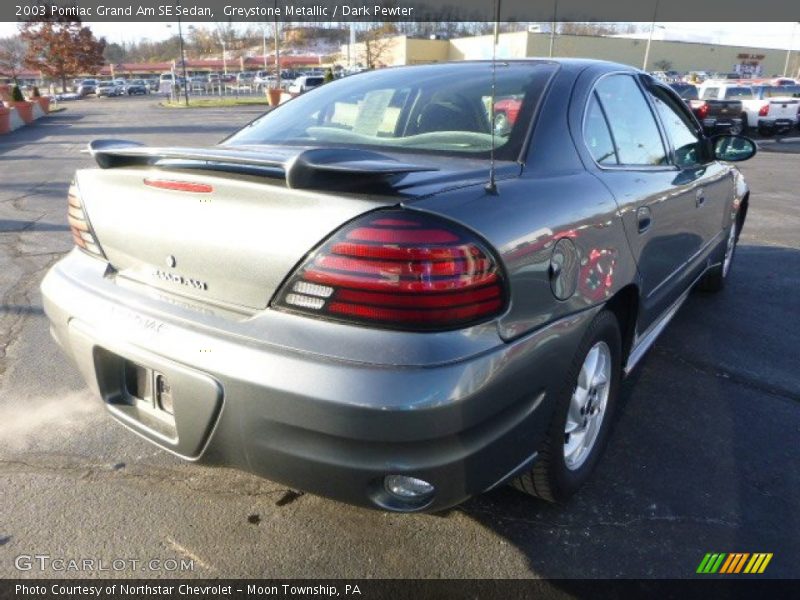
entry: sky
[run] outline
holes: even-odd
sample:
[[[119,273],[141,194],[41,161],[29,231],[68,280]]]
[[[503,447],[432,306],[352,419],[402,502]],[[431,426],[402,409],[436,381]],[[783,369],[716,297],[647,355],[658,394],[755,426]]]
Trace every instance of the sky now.
[[[800,50],[800,25],[791,22],[745,23],[715,23],[693,22],[667,23],[658,23],[653,35],[653,39],[662,39],[773,48]],[[105,36],[109,42],[128,42],[147,37],[153,40],[164,39],[174,34],[175,27],[169,28],[166,23],[126,23],[87,22],[97,36]],[[16,23],[0,22],[0,37],[12,35],[17,31]],[[184,23],[184,26],[211,27],[210,23]],[[649,24],[642,23],[638,25],[646,32],[641,36],[646,37],[649,30]]]

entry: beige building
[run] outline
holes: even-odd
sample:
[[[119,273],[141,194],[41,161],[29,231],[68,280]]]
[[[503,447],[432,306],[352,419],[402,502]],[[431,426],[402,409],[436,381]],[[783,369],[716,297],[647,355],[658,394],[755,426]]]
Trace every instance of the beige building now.
[[[647,70],[671,69],[682,71],[732,72],[737,69],[757,75],[769,76],[783,74],[787,51],[746,46],[717,45],[701,43],[653,40],[651,47]],[[493,35],[445,40],[416,39],[403,36],[385,38],[373,43],[371,55],[375,66],[392,66],[435,62],[491,58]],[[556,35],[553,55],[559,57],[590,58],[609,60],[642,68],[647,40],[618,37]],[[519,58],[549,56],[550,34],[523,32],[500,34],[497,49],[498,58]],[[352,63],[366,65],[368,61],[364,43],[358,43],[352,50]],[[800,51],[791,54],[789,73],[797,75],[800,70]],[[342,47],[342,56],[347,57],[347,45]]]

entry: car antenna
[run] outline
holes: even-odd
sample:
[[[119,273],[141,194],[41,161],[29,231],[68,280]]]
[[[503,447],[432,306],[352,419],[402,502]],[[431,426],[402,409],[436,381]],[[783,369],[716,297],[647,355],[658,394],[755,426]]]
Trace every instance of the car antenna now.
[[[490,167],[489,176],[489,180],[484,189],[489,194],[494,195],[498,195],[495,177],[495,111],[496,89],[496,70],[497,48],[499,37],[500,0],[494,0],[493,4],[494,12],[494,22],[492,62],[491,103],[491,119],[490,123],[491,133]]]

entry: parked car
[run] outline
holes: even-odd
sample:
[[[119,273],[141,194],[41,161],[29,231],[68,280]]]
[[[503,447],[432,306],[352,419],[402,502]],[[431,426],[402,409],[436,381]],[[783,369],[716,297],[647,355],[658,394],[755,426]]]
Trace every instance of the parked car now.
[[[145,80],[147,84],[148,88],[150,92],[157,92],[159,89],[159,79],[157,78],[149,78]]]
[[[687,83],[670,83],[670,87],[676,91],[685,101],[702,125],[706,133],[710,135],[721,133],[739,134],[743,131],[744,125],[742,114],[742,102],[737,100],[725,100],[699,99],[697,87]]]
[[[699,88],[700,98],[704,100],[710,100],[714,99],[725,100],[736,99],[742,103],[741,119],[747,128],[766,136],[785,133],[795,126],[797,122],[797,102],[791,100],[784,102],[780,98],[772,99],[758,98],[753,86],[743,85],[738,82],[712,81],[707,81]]]
[[[98,97],[102,96],[106,96],[110,97],[117,96],[121,95],[122,92],[120,86],[113,80],[101,80],[98,84],[96,88],[96,94]]]
[[[172,92],[175,87],[180,85],[180,78],[176,77],[172,71],[167,71],[158,76],[158,91],[162,93],[166,91]]]
[[[146,81],[141,79],[136,79],[129,82],[125,87],[125,93],[128,95],[145,95],[150,93],[150,89]]]
[[[324,76],[300,76],[294,80],[294,82],[289,86],[288,91],[295,94],[301,94],[309,90],[323,85],[324,81]]]
[[[773,105],[778,106],[787,119],[790,112],[793,106],[796,111],[796,126],[800,129],[800,84],[791,85],[784,82],[772,85],[754,86],[753,89],[754,98],[762,102],[762,104],[759,108],[759,114],[766,111],[768,115]],[[770,107],[766,108],[768,102]]]
[[[53,334],[115,419],[153,443],[189,460],[243,468],[289,486],[360,505],[402,512],[441,510],[507,481],[544,500],[565,500],[587,480],[602,454],[617,407],[621,381],[637,364],[696,285],[715,292],[725,288],[749,204],[749,188],[733,164],[756,153],[754,142],[739,136],[706,137],[676,92],[637,70],[619,64],[565,59],[508,61],[496,73],[497,95],[522,99],[519,114],[507,134],[494,132],[486,96],[492,75],[484,62],[458,62],[374,70],[332,82],[268,112],[215,147],[148,147],[122,140],[93,141],[88,148],[100,168],[78,170],[68,193],[69,223],[77,247],[50,269],[42,283],[43,303]]]
[[[90,94],[96,94],[97,92],[98,80],[94,79],[83,79],[77,87],[76,91],[79,96],[86,96]]]
[[[238,87],[248,87],[254,83],[255,76],[255,72],[239,72],[236,76],[235,82]]]

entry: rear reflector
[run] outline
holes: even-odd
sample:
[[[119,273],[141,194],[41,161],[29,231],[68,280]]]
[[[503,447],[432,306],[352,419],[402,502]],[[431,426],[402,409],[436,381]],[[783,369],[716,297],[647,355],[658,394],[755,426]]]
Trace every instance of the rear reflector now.
[[[377,211],[359,219],[338,231],[305,261],[280,290],[273,302],[273,307],[320,317],[396,329],[424,331],[454,329],[490,319],[501,313],[506,304],[505,281],[497,261],[484,243],[473,234],[457,225],[427,214],[394,209]]]
[[[165,189],[175,191],[198,193],[210,193],[214,190],[211,185],[200,183],[183,181],[146,178],[143,181],[145,185],[161,189]]]

